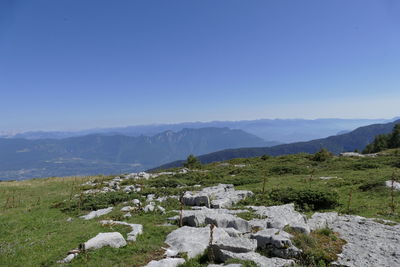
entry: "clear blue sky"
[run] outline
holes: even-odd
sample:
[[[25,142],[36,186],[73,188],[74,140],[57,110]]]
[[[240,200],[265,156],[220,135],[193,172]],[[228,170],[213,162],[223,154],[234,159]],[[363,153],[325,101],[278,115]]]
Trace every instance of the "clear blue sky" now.
[[[168,122],[253,119],[260,118],[299,118],[336,117],[389,118],[400,115],[400,0],[337,0],[333,1],[261,0],[158,0],[83,0],[0,0],[0,130],[74,129]]]

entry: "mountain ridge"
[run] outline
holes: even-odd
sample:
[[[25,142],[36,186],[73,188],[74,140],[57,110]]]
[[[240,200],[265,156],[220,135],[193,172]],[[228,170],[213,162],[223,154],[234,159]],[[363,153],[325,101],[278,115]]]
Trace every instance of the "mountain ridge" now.
[[[8,139],[0,137],[0,179],[13,178],[28,178],[52,176],[85,175],[102,173],[104,174],[138,171],[185,157],[190,154],[198,155],[232,147],[261,146],[269,145],[267,142],[256,136],[237,129],[208,127],[208,128],[191,129],[186,128],[178,132],[170,131],[165,131],[150,137],[142,135],[137,137],[118,135],[107,135],[95,134],[63,139],[47,139],[31,140],[14,138]]]
[[[237,158],[245,158],[261,156],[265,154],[273,156],[301,153],[314,153],[322,148],[326,148],[331,152],[337,154],[342,152],[358,150],[362,151],[368,144],[372,142],[376,135],[385,134],[391,132],[395,124],[400,123],[400,119],[396,121],[384,124],[374,124],[357,128],[355,130],[345,134],[330,136],[330,137],[313,140],[306,142],[298,142],[290,144],[285,144],[269,147],[255,147],[232,149],[227,149],[198,156],[199,160],[203,163],[209,163]],[[150,170],[156,170],[182,166],[184,159],[166,164]]]

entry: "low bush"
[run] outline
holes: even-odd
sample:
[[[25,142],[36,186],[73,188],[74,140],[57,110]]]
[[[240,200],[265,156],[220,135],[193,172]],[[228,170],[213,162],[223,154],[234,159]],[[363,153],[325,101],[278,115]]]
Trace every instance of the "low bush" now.
[[[269,199],[279,204],[295,203],[297,207],[303,210],[311,210],[330,209],[334,208],[339,205],[338,200],[339,196],[337,192],[324,190],[320,189],[303,189],[285,188],[281,188],[270,192],[269,195]]]
[[[320,151],[314,154],[311,158],[311,160],[319,162],[322,162],[327,160],[333,157],[332,153],[325,149],[321,149]]]
[[[373,180],[364,183],[359,186],[359,189],[362,191],[368,191],[373,190],[377,188],[383,187],[384,185],[384,181],[380,180]]]
[[[356,170],[362,170],[373,169],[377,169],[382,166],[378,165],[380,164],[365,162],[361,162],[363,163],[357,163],[352,165],[351,168],[351,169]]]

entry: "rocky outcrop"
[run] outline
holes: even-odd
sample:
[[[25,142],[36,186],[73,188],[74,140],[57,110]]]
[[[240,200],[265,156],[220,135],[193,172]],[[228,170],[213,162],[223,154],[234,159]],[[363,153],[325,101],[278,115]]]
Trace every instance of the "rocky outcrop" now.
[[[256,219],[250,223],[253,225],[258,226],[261,228],[271,228],[282,229],[286,226],[290,226],[293,230],[305,233],[310,233],[310,227],[308,226],[306,217],[302,214],[294,210],[294,204],[285,204],[287,205],[272,206],[268,207],[260,206],[249,206],[249,208],[253,209],[258,216],[265,217],[265,219]]]
[[[293,245],[291,240],[292,236],[288,233],[282,230],[278,229],[270,228],[251,234],[250,238],[257,240],[257,247],[262,250],[266,251],[270,255],[278,257],[287,259],[291,258],[295,258],[300,255],[301,251]]]
[[[374,266],[387,267],[400,266],[400,252],[399,248],[400,238],[400,225],[387,225],[388,222],[380,223],[373,219],[369,219],[358,216],[344,215],[346,216],[341,216],[328,226],[332,228],[332,230],[340,234],[341,238],[347,242],[343,248],[343,252],[339,256],[337,263],[342,265],[351,267],[368,266]]]
[[[334,212],[320,213],[316,212],[318,213],[314,213],[310,219],[307,222],[310,228],[310,230],[314,231],[318,229],[327,228],[329,228],[329,224],[330,225],[338,219],[338,213]]]
[[[202,226],[208,224],[213,224],[220,228],[232,228],[238,231],[243,233],[251,231],[251,227],[247,221],[234,215],[230,214],[230,211],[223,209],[211,209],[203,207],[201,209],[193,210],[183,210],[183,221],[184,225],[188,225],[190,226],[197,227]]]
[[[219,184],[218,186],[208,187],[198,192],[193,192],[189,191],[185,193],[182,200],[185,205],[190,206],[205,206],[209,208],[229,208],[241,200],[253,194],[251,191],[239,190],[235,190],[232,184]]]
[[[204,253],[209,244],[210,238],[210,227],[195,228],[193,227],[184,226],[175,230],[168,235],[165,242],[167,244],[170,246],[169,251],[169,255],[181,253],[187,253],[188,258],[193,258]],[[229,236],[224,230],[216,227],[213,231],[213,240],[216,242],[223,239],[229,238]]]

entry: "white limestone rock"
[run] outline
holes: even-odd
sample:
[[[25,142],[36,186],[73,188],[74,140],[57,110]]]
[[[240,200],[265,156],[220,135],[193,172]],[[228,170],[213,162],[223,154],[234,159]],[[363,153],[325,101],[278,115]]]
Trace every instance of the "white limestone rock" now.
[[[133,224],[125,222],[109,220],[103,220],[99,222],[103,225],[112,225],[116,224],[119,225],[123,225],[127,226],[131,228],[131,233],[130,231],[127,235],[127,240],[130,241],[136,241],[138,235],[142,234],[143,232],[143,226],[140,224]]]
[[[205,251],[209,244],[210,234],[210,227],[197,228],[185,226],[175,230],[168,235],[165,242],[167,244],[170,246],[170,250],[176,251],[179,253],[187,253],[188,258],[193,258],[201,254]],[[229,238],[229,235],[222,229],[216,227],[213,231],[213,238],[214,242],[225,238]]]
[[[400,252],[399,248],[400,238],[400,225],[398,224],[393,226],[384,224],[377,222],[373,219],[369,219],[358,216],[346,215],[342,216],[339,216],[338,219],[329,225],[333,231],[339,233],[340,237],[347,242],[343,247],[343,251],[338,256],[337,264],[341,264],[345,266],[353,267],[366,266],[372,266],[387,267],[400,266]]]
[[[241,200],[253,194],[251,191],[241,190],[235,190],[232,184],[221,184],[211,187],[207,187],[198,192],[193,192],[189,191],[184,194],[183,199],[183,203],[188,206],[205,206],[209,208],[229,208]]]
[[[282,230],[278,229],[270,228],[251,234],[250,238],[257,240],[257,248],[267,251],[271,255],[282,258],[294,258],[298,256],[302,252],[298,248],[293,245],[291,240],[292,236],[288,233]]]
[[[96,249],[97,249],[101,248],[105,246],[109,246],[113,248],[117,248],[121,247],[126,246],[126,242],[122,235],[118,232],[112,232],[108,233],[100,233],[93,238],[84,243],[84,246],[85,250]]]
[[[400,190],[400,183],[395,181],[393,181],[393,189],[396,190]],[[385,181],[385,186],[391,188],[392,188],[392,180],[387,180],[389,181]]]
[[[305,233],[310,233],[310,227],[308,226],[306,217],[302,214],[294,210],[294,204],[285,204],[287,205],[272,206],[268,207],[260,206],[250,206],[251,209],[255,210],[255,212],[258,216],[266,217],[264,220],[265,224],[265,228],[272,228],[283,229],[286,225],[290,226],[293,230]]]
[[[85,219],[83,220],[88,220],[105,215],[109,213],[113,210],[113,207],[108,207],[108,208],[96,210],[97,211],[93,211],[86,215],[82,216],[79,217]]]
[[[338,219],[338,213],[334,212],[330,212],[322,213],[316,212],[318,213],[314,213],[312,216],[307,222],[309,226],[311,231],[315,231],[316,230],[325,228],[329,228],[330,223],[331,224]]]
[[[211,209],[204,207],[200,209],[192,210],[184,210],[182,214],[183,220],[184,225],[195,226],[200,226],[206,224],[213,224],[220,228],[233,228],[241,232],[251,232],[251,227],[247,221],[235,215],[230,214],[228,210],[224,209]]]

